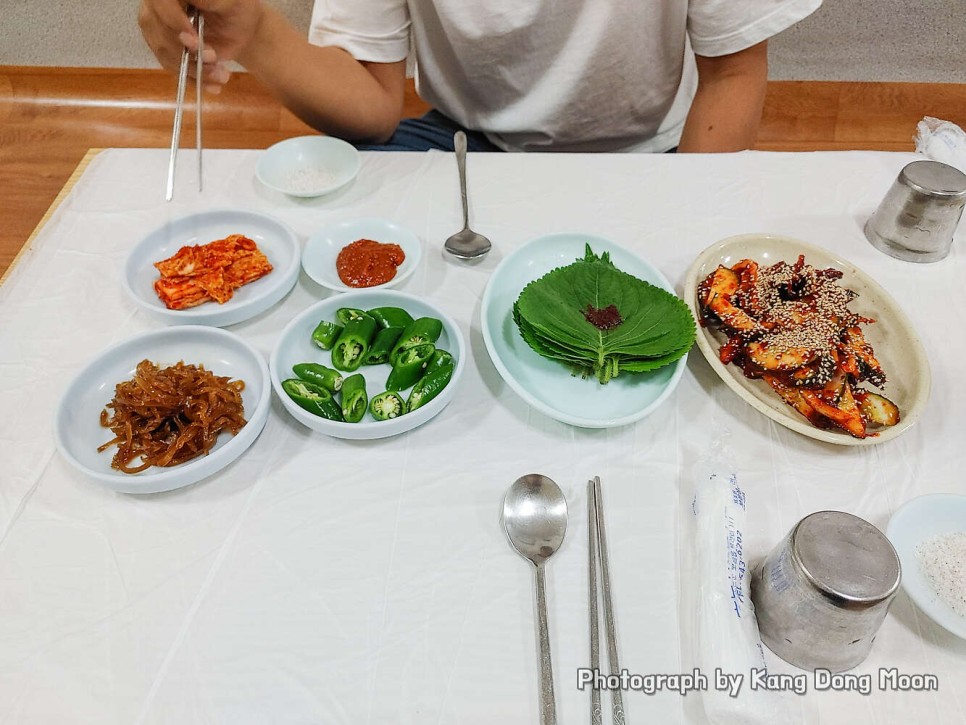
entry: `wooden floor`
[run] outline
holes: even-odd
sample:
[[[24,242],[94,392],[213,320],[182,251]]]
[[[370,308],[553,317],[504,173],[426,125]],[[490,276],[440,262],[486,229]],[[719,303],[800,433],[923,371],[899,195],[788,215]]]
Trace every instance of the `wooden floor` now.
[[[0,275],[5,271],[88,149],[108,147],[169,147],[176,81],[163,71],[118,69],[80,69],[0,66]],[[966,85],[893,83],[771,82],[757,149],[790,151],[864,149],[912,150],[916,124],[925,114],[950,120],[966,128]],[[222,94],[205,96],[205,145],[209,148],[263,148],[279,140],[311,132],[246,74],[236,74]],[[406,106],[406,115],[419,115],[426,107],[410,88]]]

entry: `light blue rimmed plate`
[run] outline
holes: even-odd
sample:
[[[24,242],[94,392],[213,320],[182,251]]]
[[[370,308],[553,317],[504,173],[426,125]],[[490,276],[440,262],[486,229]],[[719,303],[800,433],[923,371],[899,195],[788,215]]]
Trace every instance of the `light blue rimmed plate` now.
[[[268,365],[262,356],[239,336],[225,330],[202,326],[176,326],[163,328],[127,339],[107,349],[88,363],[68,385],[57,408],[54,431],[57,446],[64,458],[78,470],[108,488],[122,493],[143,494],[162,492],[193,484],[222,470],[248,449],[262,431],[269,415],[271,386]],[[202,365],[213,374],[243,381],[245,385],[242,396],[247,424],[235,435],[220,433],[217,444],[206,454],[172,467],[152,467],[136,474],[123,473],[110,467],[116,447],[98,453],[98,447],[113,437],[111,431],[100,425],[100,414],[111,401],[117,384],[133,378],[138,363],[146,359],[163,368],[182,361],[187,364]]]
[[[609,240],[588,234],[562,233],[534,239],[505,258],[494,270],[483,296],[481,315],[483,338],[491,360],[506,383],[532,407],[555,419],[578,427],[607,428],[630,424],[650,414],[671,394],[682,376],[686,365],[686,355],[672,364],[648,373],[624,374],[603,385],[593,379],[584,380],[573,376],[565,365],[542,357],[532,350],[522,338],[512,318],[512,307],[526,285],[556,268],[568,265],[584,255],[588,243],[595,253],[609,252],[612,261],[617,268],[674,294],[672,286],[655,267]]]
[[[193,214],[168,221],[144,237],[129,253],[122,277],[123,287],[140,308],[153,317],[169,324],[206,325],[222,327],[245,321],[271,308],[289,293],[298,279],[300,263],[300,244],[294,231],[286,224],[268,215],[243,210],[221,209]],[[274,270],[259,279],[235,289],[232,298],[224,303],[208,301],[194,307],[180,310],[169,310],[155,292],[153,284],[160,276],[154,264],[175,255],[182,246],[205,244],[231,235],[241,234],[253,240],[272,265]]]
[[[454,320],[430,301],[394,290],[374,289],[353,291],[329,297],[314,304],[292,319],[281,333],[269,359],[271,385],[286,411],[297,421],[310,429],[336,438],[366,440],[385,438],[409,431],[427,422],[442,411],[454,397],[466,364],[465,344],[462,333]],[[338,308],[346,307],[366,310],[386,306],[403,308],[414,318],[433,317],[442,321],[442,332],[436,343],[437,348],[450,352],[456,361],[453,376],[440,393],[422,407],[393,419],[377,421],[367,412],[364,419],[357,423],[329,420],[313,414],[296,405],[281,386],[284,379],[295,377],[293,366],[300,363],[319,363],[331,368],[332,351],[323,351],[312,342],[312,333],[321,320],[336,321]],[[355,371],[365,378],[367,392],[369,399],[384,391],[390,368],[388,364],[364,365]],[[399,392],[405,400],[410,390]]]

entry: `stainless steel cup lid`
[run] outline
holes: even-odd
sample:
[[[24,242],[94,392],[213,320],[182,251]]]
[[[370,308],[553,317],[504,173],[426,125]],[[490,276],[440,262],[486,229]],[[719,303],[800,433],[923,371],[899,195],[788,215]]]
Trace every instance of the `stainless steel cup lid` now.
[[[813,586],[847,608],[862,608],[875,605],[891,598],[900,586],[901,572],[899,558],[890,542],[875,526],[860,518],[844,512],[824,511],[806,516],[795,528],[791,537],[792,557]]]

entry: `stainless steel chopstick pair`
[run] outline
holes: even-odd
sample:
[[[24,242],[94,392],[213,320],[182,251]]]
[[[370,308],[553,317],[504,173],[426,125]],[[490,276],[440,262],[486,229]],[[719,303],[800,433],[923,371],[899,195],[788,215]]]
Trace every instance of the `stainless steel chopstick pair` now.
[[[198,37],[198,46],[196,56],[196,91],[195,114],[196,146],[198,165],[198,187],[201,192],[203,187],[202,142],[202,83],[204,40],[204,15],[196,8],[189,6],[188,10],[191,21],[196,29]],[[186,47],[182,53],[179,74],[175,113],[172,132],[165,199],[170,202],[173,198],[176,162],[180,143],[184,101],[189,65],[189,53]]]
[[[610,582],[608,555],[602,505],[600,478],[596,476],[588,482],[588,508],[589,552],[588,563],[589,585],[591,666],[596,676],[600,666],[600,644],[598,598],[602,599],[610,673],[616,675],[620,674]],[[621,691],[613,688],[611,695],[613,722],[617,725],[624,725],[625,719]],[[591,690],[591,721],[593,725],[602,725],[602,716],[600,692],[595,683]],[[597,566],[599,556],[600,585],[598,588]]]

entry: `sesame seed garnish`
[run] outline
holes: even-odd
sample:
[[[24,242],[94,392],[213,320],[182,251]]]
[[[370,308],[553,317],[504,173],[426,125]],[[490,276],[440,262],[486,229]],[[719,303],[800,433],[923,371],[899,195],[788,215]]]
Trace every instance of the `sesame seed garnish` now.
[[[859,438],[874,434],[862,431],[868,422],[848,391],[862,391],[857,385],[864,381],[881,388],[886,382],[885,374],[859,327],[875,321],[850,311],[849,305],[859,295],[840,284],[843,273],[833,268],[817,268],[806,263],[801,254],[793,265],[783,261],[763,268],[751,260],[742,260],[729,268],[722,266],[707,276],[698,288],[703,321],[720,326],[730,337],[718,352],[721,362],[737,364],[748,378],[764,378],[785,400],[817,426],[838,425]],[[878,400],[895,405],[879,395]]]

